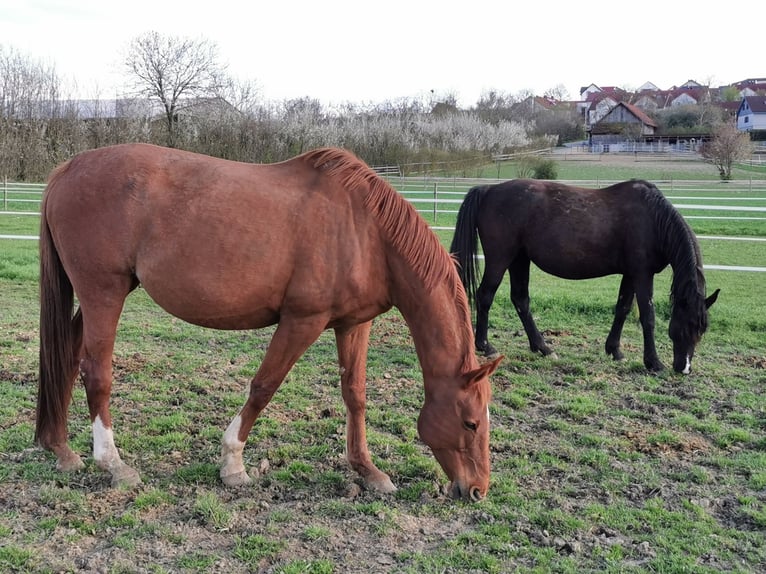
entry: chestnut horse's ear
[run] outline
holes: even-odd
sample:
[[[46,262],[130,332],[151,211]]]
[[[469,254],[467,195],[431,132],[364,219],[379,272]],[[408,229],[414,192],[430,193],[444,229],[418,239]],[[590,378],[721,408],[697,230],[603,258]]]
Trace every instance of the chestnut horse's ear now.
[[[465,388],[472,386],[480,381],[483,377],[489,377],[497,368],[504,357],[502,354],[495,359],[483,364],[478,368],[467,373],[466,376]]]
[[[709,309],[716,301],[718,297],[720,290],[721,289],[716,289],[712,295],[705,299],[705,306]]]

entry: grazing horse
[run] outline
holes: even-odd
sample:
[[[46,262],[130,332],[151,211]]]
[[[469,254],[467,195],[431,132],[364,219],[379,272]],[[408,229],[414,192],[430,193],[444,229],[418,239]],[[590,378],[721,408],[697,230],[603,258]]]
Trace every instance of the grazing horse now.
[[[419,437],[429,446],[448,477],[452,497],[479,500],[487,494],[490,476],[488,403],[491,395],[488,378],[500,360],[480,365],[475,353],[469,303],[451,258],[426,223],[393,188],[353,154],[339,149],[318,149],[284,162],[268,165],[238,163],[172,149],[140,144],[125,144],[83,152],[52,172],[43,201],[40,238],[40,373],[35,440],[56,455],[58,469],[75,470],[84,465],[67,444],[67,415],[78,372],[84,381],[93,435],[93,456],[98,466],[111,473],[113,486],[138,484],[140,475],[122,461],[115,445],[109,403],[112,384],[112,358],[118,321],[127,295],[140,285],[161,308],[190,323],[217,329],[251,329],[278,324],[267,351],[250,385],[249,397],[223,434],[220,477],[227,486],[250,483],[243,462],[243,448],[254,423],[296,361],[326,328],[334,328],[340,367],[341,391],[347,410],[347,459],[369,487],[385,493],[396,490],[389,477],[372,463],[366,440],[365,411],[366,359],[372,319],[396,306],[408,324],[423,372],[425,399],[418,420]]]
[[[555,182],[519,179],[494,185],[476,186],[469,191],[460,207],[451,249],[457,260],[460,275],[477,315],[475,339],[478,351],[490,357],[497,353],[487,339],[489,310],[506,269],[510,276],[511,299],[528,337],[531,350],[547,356],[552,352],[541,335],[530,312],[528,286],[531,261],[547,273],[566,279],[580,280],[615,274],[622,275],[613,323],[605,344],[606,353],[618,360],[623,358],[620,346],[622,327],[636,297],[643,333],[645,367],[653,371],[663,370],[663,365],[657,355],[654,339],[653,277],[669,264],[673,270],[669,335],[673,343],[673,369],[689,374],[694,350],[708,326],[708,308],[716,301],[719,289],[706,299],[702,260],[696,237],[681,215],[653,184],[640,180],[622,182],[603,189],[586,189]],[[484,273],[477,289],[478,273],[477,236],[481,243],[485,260]]]

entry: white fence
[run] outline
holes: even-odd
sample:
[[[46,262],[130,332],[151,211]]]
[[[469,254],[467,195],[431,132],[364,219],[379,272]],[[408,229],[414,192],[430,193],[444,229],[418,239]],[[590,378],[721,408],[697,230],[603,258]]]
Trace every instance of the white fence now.
[[[9,212],[16,214],[25,210],[36,215],[39,210],[40,203],[45,184],[27,183],[11,183],[3,181],[0,199],[0,205],[2,209],[0,213],[5,214]]]
[[[750,237],[726,237],[697,235],[700,240],[713,239],[766,242],[766,180],[741,180],[728,182],[708,181],[680,181],[653,181],[686,219],[709,219],[764,222],[764,236]],[[405,177],[389,174],[388,179],[417,210],[428,219],[435,230],[451,231],[454,226],[438,226],[439,216],[447,216],[451,221],[457,213],[467,191],[473,186],[498,183],[503,180],[490,179],[416,177]],[[4,182],[2,188],[0,216],[39,216],[39,208],[45,184],[12,183]],[[578,180],[560,182],[583,187],[601,188],[614,184],[618,180]],[[713,265],[705,264],[705,268],[747,271],[766,271],[766,267]],[[0,235],[0,239],[17,240],[38,240],[36,235]],[[699,195],[710,192],[715,195]]]

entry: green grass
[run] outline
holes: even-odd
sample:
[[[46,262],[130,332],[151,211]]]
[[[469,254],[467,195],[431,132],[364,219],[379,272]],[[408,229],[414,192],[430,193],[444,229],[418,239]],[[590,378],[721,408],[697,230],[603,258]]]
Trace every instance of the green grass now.
[[[429,451],[417,439],[416,420],[423,397],[422,379],[409,332],[396,311],[377,319],[373,327],[368,368],[368,437],[374,461],[391,476],[399,491],[386,497],[359,489],[345,459],[345,412],[340,395],[333,335],[329,331],[303,356],[256,423],[244,452],[246,467],[263,469],[250,486],[226,490],[218,477],[221,434],[247,397],[248,386],[274,331],[222,332],[192,327],[165,314],[140,290],[130,296],[121,320],[115,354],[112,406],[116,441],[126,461],[141,472],[143,484],[131,490],[110,489],[108,477],[92,462],[90,426],[83,386],[76,387],[69,425],[72,446],[83,455],[87,469],[72,476],[55,471],[53,456],[32,446],[37,373],[37,243],[0,240],[0,551],[0,570],[12,572],[96,571],[131,572],[139,565],[150,572],[264,571],[325,573],[350,571],[439,572],[758,572],[766,568],[766,399],[766,284],[763,273],[706,272],[708,290],[722,288],[688,378],[669,372],[650,374],[643,369],[641,330],[634,309],[622,335],[626,361],[614,362],[603,353],[620,278],[565,282],[533,269],[530,285],[532,312],[559,359],[531,355],[504,282],[491,311],[490,337],[506,358],[492,379],[491,430],[492,482],[488,499],[476,506],[447,500],[439,489],[447,479]],[[729,241],[702,240],[705,263],[766,266],[762,246]],[[670,271],[656,277],[657,347],[667,365],[673,352],[667,333]],[[742,229],[734,222],[722,231],[739,235]],[[446,245],[452,234],[439,233]]]

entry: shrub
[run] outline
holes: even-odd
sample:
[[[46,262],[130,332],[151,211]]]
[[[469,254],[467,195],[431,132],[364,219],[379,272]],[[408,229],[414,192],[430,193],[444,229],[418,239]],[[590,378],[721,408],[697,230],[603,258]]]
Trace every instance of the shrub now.
[[[558,177],[556,162],[551,159],[546,159],[538,158],[533,167],[534,179],[554,180]]]

